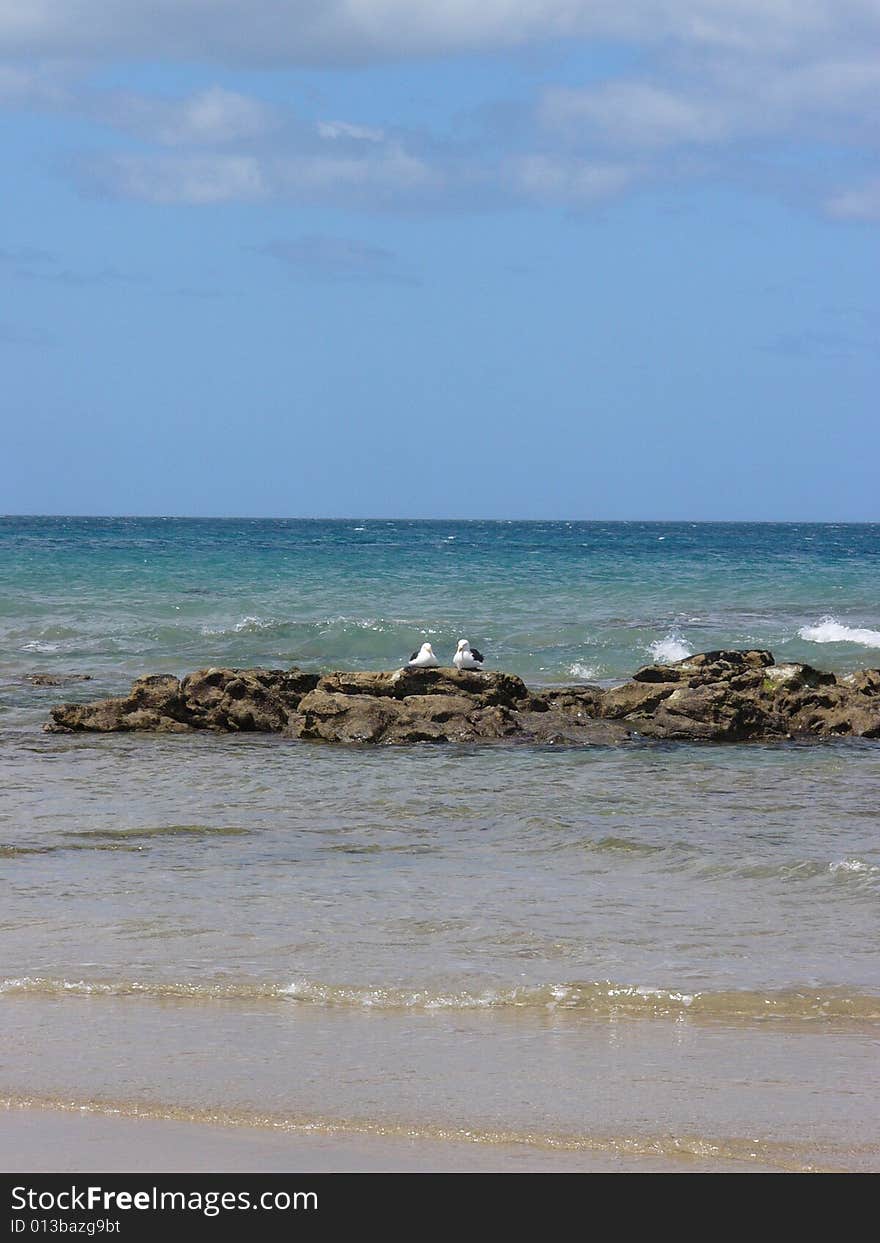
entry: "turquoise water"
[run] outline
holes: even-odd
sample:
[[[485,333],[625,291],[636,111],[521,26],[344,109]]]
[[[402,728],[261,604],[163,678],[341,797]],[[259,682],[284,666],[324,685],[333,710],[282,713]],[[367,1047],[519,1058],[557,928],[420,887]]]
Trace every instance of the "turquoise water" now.
[[[11,518],[0,522],[0,670],[11,673],[38,668],[120,675],[217,663],[299,664],[308,668],[397,667],[425,637],[450,656],[462,633],[488,655],[491,663],[539,681],[623,678],[656,653],[677,654],[723,646],[767,646],[783,657],[849,669],[880,661],[880,525],[421,522]]]
[[[333,748],[267,736],[46,735],[41,730],[52,702],[123,690],[133,675],[216,663],[395,668],[427,636],[442,656],[465,635],[498,666],[535,681],[616,680],[651,658],[728,645],[757,645],[834,670],[880,665],[880,527],[653,524],[293,522],[17,518],[0,520],[0,1016],[0,1096],[162,1116],[430,1139],[467,1135],[472,1144],[521,1144],[526,1150],[655,1158],[667,1166],[880,1169],[880,744],[865,741],[735,746],[658,745],[557,752],[550,748]],[[25,678],[32,671],[91,674],[92,682],[34,688]]]

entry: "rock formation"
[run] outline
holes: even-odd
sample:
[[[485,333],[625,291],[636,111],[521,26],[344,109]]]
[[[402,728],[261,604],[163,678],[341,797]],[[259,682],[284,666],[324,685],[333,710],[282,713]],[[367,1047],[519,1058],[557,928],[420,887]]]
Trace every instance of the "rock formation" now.
[[[295,669],[283,670],[209,668],[180,679],[166,674],[137,678],[127,696],[83,704],[62,704],[52,709],[48,732],[143,730],[180,733],[193,730],[277,732],[296,739],[343,743],[378,743],[523,741],[536,744],[611,745],[637,739],[733,741],[850,736],[880,739],[880,669],[839,676],[801,664],[776,664],[771,652],[723,650],[699,654],[671,664],[645,666],[623,685],[608,689],[587,685],[530,689],[517,676],[501,672],[459,671],[451,668],[401,669],[394,672],[337,672],[322,676]]]
[[[73,682],[88,681],[92,680],[92,675],[72,673],[64,674],[54,674],[38,672],[23,675],[23,680],[37,687],[49,687],[58,686]]]

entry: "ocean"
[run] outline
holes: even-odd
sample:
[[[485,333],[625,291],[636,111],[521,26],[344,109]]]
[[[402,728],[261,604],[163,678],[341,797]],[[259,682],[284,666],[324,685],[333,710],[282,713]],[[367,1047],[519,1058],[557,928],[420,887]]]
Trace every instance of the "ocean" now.
[[[50,705],[123,693],[134,676],[218,665],[343,669],[398,668],[426,638],[447,661],[463,636],[499,667],[536,684],[621,681],[642,664],[721,647],[758,647],[837,671],[880,666],[880,525],[390,521],[308,521],[13,517],[0,520],[0,1017],[0,1101],[314,1134],[452,1141],[484,1154],[513,1147],[551,1169],[555,1159],[616,1160],[622,1168],[880,1170],[880,743],[860,740],[728,745],[656,744],[574,750],[518,746],[342,748],[262,736],[44,735]],[[91,675],[60,687],[30,684],[35,673]]]

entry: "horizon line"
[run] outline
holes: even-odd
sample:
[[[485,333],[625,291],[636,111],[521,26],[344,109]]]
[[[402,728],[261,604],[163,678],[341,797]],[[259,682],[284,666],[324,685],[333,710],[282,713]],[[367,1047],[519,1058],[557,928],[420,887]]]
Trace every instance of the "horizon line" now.
[[[814,518],[755,519],[745,518],[712,519],[687,517],[671,518],[630,518],[522,517],[390,516],[386,517],[357,515],[330,516],[322,515],[268,515],[128,513],[62,513],[10,512],[0,514],[0,521],[15,519],[125,520],[283,522],[361,522],[384,523],[423,523],[436,522],[512,524],[517,523],[619,524],[672,525],[860,525],[873,526],[880,525],[880,519]]]

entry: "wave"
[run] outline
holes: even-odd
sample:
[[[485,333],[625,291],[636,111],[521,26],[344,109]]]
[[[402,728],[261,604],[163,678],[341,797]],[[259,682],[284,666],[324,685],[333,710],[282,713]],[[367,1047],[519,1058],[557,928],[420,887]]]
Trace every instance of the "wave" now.
[[[815,1172],[851,1169],[853,1156],[862,1157],[866,1168],[875,1168],[876,1147],[870,1144],[842,1146],[824,1143],[818,1151],[815,1144],[766,1140],[741,1136],[712,1136],[661,1134],[596,1134],[491,1128],[382,1119],[296,1116],[225,1107],[183,1106],[126,1099],[74,1099],[38,1093],[4,1090],[0,1096],[0,1109],[13,1110],[49,1109],[72,1114],[191,1123],[210,1126],[263,1129],[286,1134],[335,1137],[360,1136],[380,1139],[530,1148],[562,1153],[592,1153],[624,1158],[658,1159],[678,1163],[686,1170],[694,1161],[729,1162],[766,1166],[789,1172]]]
[[[599,676],[598,670],[594,667],[575,661],[569,667],[569,671],[570,675],[579,679],[587,681],[591,681]]]
[[[648,647],[648,651],[656,662],[667,664],[685,659],[693,654],[693,649],[690,645],[679,633],[672,631],[662,639],[652,642]]]
[[[64,832],[60,834],[62,841],[43,843],[0,843],[0,859],[54,854],[59,852],[92,850],[99,851],[120,851],[139,852],[145,849],[143,842],[155,839],[184,837],[190,838],[234,837],[248,835],[250,830],[241,827],[225,826],[218,827],[193,824],[189,825],[169,825],[112,829],[100,829]]]
[[[66,838],[89,840],[93,839],[110,841],[146,838],[173,837],[182,836],[186,837],[237,836],[247,835],[251,831],[242,827],[228,826],[215,826],[195,824],[168,825],[111,829],[101,829],[65,832],[62,836]]]
[[[61,851],[80,850],[111,851],[126,851],[134,853],[142,851],[143,847],[139,845],[129,844],[124,841],[118,842],[105,841],[86,844],[78,842],[64,845],[40,845],[40,846],[0,844],[0,859],[9,859],[39,855],[48,855],[57,853]]]
[[[713,863],[691,858],[686,865],[695,877],[704,880],[731,878],[751,881],[776,880],[784,882],[806,882],[827,879],[836,887],[843,886],[851,897],[862,895],[875,903],[880,876],[880,866],[855,858],[846,858],[829,862],[817,860],[802,860],[779,863],[730,864],[726,863]]]
[[[259,634],[264,632],[285,633],[290,629],[290,623],[272,618],[262,618],[255,616],[245,616],[238,622],[229,627],[205,625],[201,626],[201,634],[206,637],[229,636],[244,634]]]
[[[850,627],[829,616],[822,619],[816,625],[801,627],[798,632],[799,637],[805,641],[819,643],[854,643],[873,648],[880,648],[880,631],[864,627]]]
[[[0,996],[147,998],[199,1002],[232,1001],[285,1002],[329,1007],[380,1010],[449,1011],[466,1010],[571,1012],[582,1017],[603,1019],[642,1018],[679,1020],[690,1017],[713,1021],[749,1021],[774,1020],[880,1022],[880,995],[841,989],[792,988],[777,990],[695,990],[619,984],[609,981],[557,983],[529,986],[442,990],[361,985],[338,985],[303,979],[284,984],[257,981],[196,983],[124,980],[72,980],[33,976],[0,979]]]

